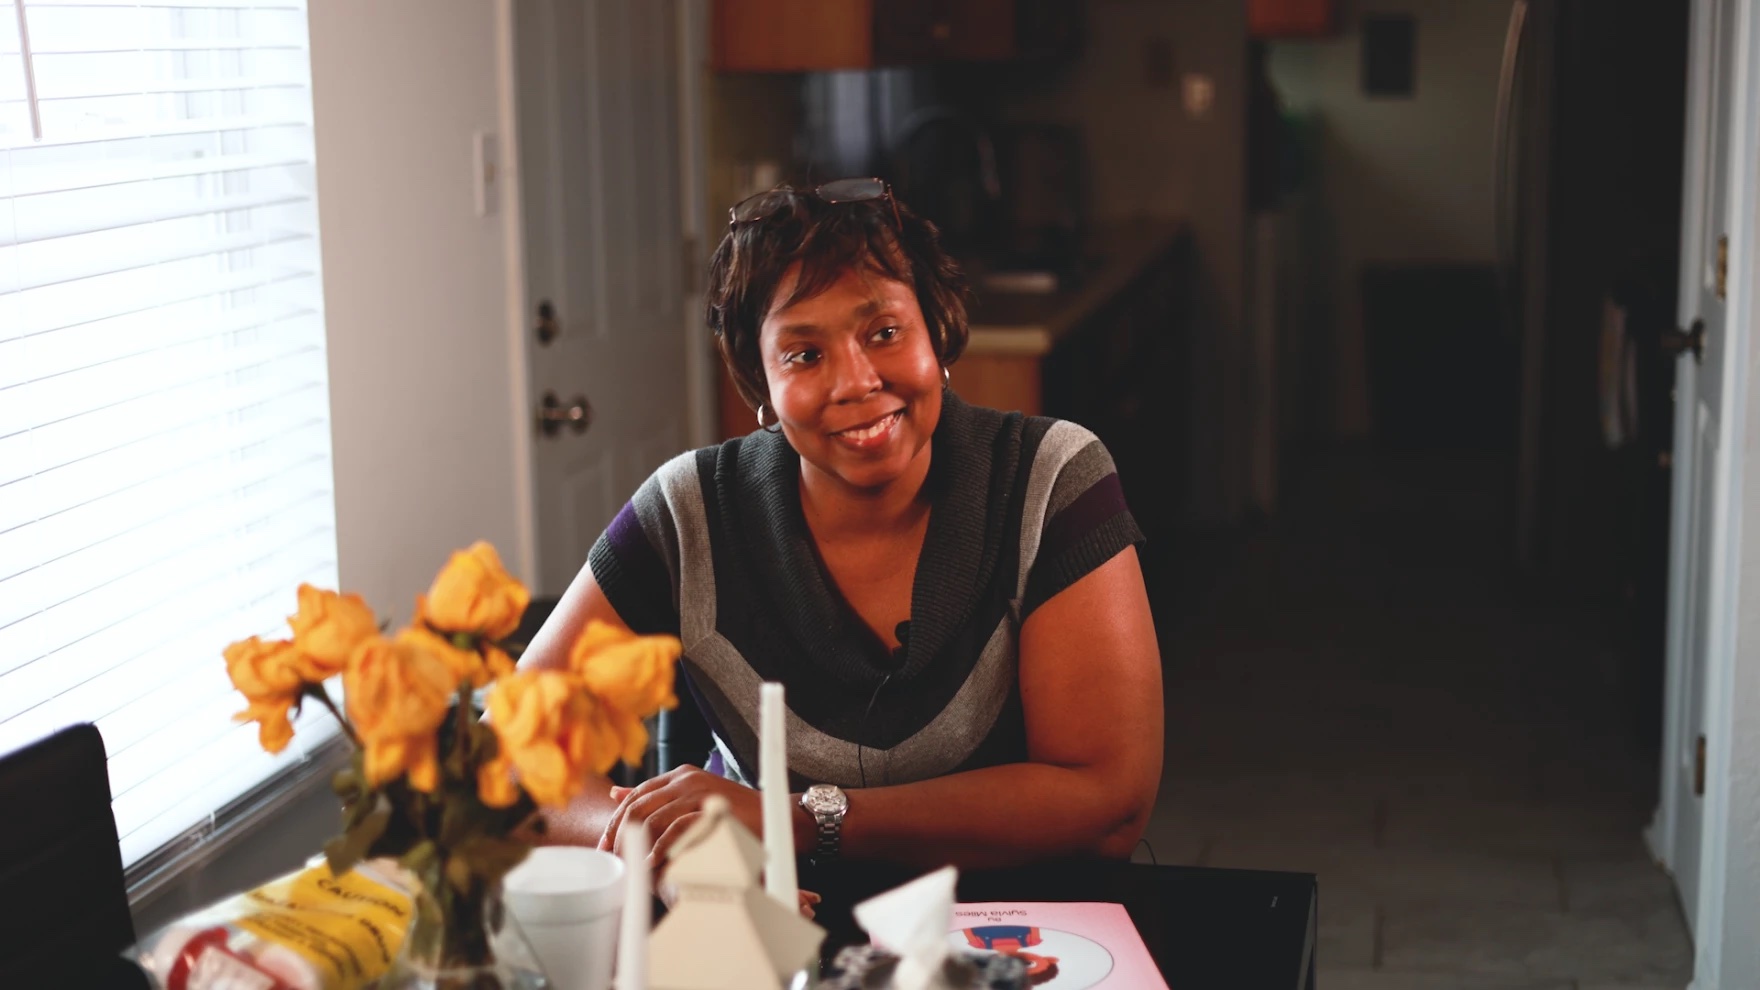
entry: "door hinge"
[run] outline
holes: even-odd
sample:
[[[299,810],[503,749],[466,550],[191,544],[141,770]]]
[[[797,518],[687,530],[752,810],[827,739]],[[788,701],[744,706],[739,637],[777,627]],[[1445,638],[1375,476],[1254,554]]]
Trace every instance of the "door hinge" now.
[[[1694,796],[1703,796],[1705,792],[1707,749],[1706,737],[1702,734],[1697,737],[1694,770]]]
[[[1716,295],[1720,300],[1726,298],[1727,290],[1728,256],[1729,252],[1727,234],[1719,237],[1717,247],[1717,257],[1715,277],[1716,289]]]

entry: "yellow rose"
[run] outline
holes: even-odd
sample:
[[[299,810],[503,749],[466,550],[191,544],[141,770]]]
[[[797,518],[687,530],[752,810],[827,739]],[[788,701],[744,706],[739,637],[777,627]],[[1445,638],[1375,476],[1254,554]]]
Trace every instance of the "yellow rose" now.
[[[288,716],[289,710],[299,704],[305,680],[301,670],[301,657],[293,642],[285,641],[262,641],[256,636],[230,644],[224,651],[228,674],[235,688],[247,698],[248,708],[234,716],[234,721],[255,721],[259,723],[259,742],[263,749],[272,754],[281,752],[292,738],[293,732]]]
[[[488,543],[479,541],[466,550],[456,552],[436,578],[425,599],[418,607],[428,624],[444,634],[461,633],[479,635],[495,641],[504,638],[516,629],[529,601],[528,590],[505,571],[494,548]]]
[[[358,594],[345,595],[319,589],[308,584],[301,584],[298,590],[299,611],[287,619],[294,634],[294,642],[302,657],[301,673],[307,681],[320,682],[343,670],[357,646],[378,633],[378,626],[372,611]]]
[[[516,771],[519,783],[541,806],[562,806],[579,793],[588,774],[607,772],[617,758],[618,738],[578,679],[557,671],[520,671],[496,681],[488,696],[489,723],[499,742],[497,756],[479,771],[479,795],[486,805],[506,807],[518,797],[511,780]]]
[[[452,671],[456,681],[468,681],[472,687],[482,687],[495,678],[511,671],[514,665],[510,657],[504,652],[486,643],[475,649],[465,649],[422,625],[415,625],[398,632],[397,641],[410,644],[443,660]]]
[[[447,715],[459,679],[445,660],[416,642],[375,637],[359,646],[343,675],[348,712],[365,753],[365,772],[369,785],[376,786],[406,773],[411,788],[432,793],[438,785],[437,731]]]
[[[680,640],[670,635],[639,636],[594,619],[576,640],[570,653],[569,667],[599,699],[622,713],[642,718],[677,706],[674,690],[674,669],[681,650]]]
[[[517,664],[509,654],[493,645],[482,644],[484,666],[492,679],[503,677],[514,673],[517,668]]]

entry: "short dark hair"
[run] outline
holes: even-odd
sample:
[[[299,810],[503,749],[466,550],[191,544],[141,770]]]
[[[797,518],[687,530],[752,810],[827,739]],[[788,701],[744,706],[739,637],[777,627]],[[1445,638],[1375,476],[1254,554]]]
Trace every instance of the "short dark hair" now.
[[[824,292],[846,272],[862,268],[912,286],[925,319],[935,353],[943,367],[953,364],[964,350],[969,336],[966,306],[968,282],[959,265],[941,248],[939,230],[899,202],[882,199],[831,204],[808,193],[794,192],[765,218],[736,224],[723,239],[710,261],[706,305],[707,320],[721,355],[742,398],[754,409],[766,401],[767,391],[759,345],[759,332],[784,275],[798,262],[802,269],[788,304]]]

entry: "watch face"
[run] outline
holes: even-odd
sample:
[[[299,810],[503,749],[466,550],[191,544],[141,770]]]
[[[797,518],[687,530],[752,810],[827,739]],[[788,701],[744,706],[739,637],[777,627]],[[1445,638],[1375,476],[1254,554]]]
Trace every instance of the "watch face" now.
[[[823,784],[810,786],[803,796],[802,803],[808,812],[815,815],[841,815],[847,812],[848,804],[847,796],[838,787]]]

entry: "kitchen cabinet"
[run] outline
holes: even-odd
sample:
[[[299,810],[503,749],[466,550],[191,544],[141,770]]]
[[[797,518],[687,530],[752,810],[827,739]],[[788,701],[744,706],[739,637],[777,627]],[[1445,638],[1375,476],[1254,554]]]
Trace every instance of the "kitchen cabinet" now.
[[[1080,4],[1065,0],[714,0],[712,11],[712,65],[720,72],[792,72],[855,69],[943,61],[993,61],[1058,54],[1074,44],[1080,26]]]
[[[1332,34],[1336,30],[1338,14],[1337,0],[1248,0],[1248,26],[1251,37],[1262,39],[1320,37]]]

